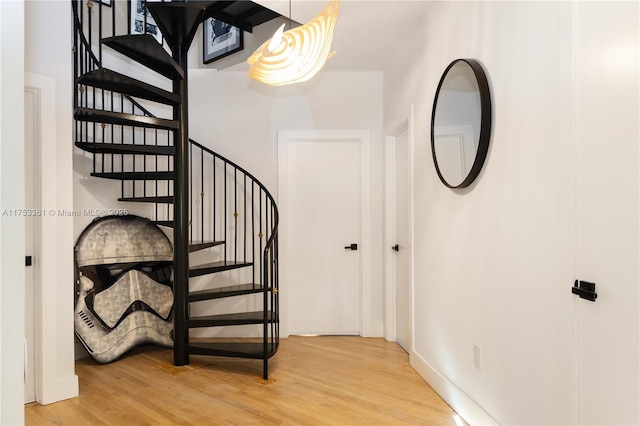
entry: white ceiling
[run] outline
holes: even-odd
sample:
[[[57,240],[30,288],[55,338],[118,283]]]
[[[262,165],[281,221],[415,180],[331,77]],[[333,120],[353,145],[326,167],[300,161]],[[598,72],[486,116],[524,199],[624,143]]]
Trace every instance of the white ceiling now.
[[[429,2],[424,0],[341,0],[338,21],[336,26],[332,49],[338,53],[326,63],[325,70],[330,71],[383,71],[392,53],[403,46],[403,40],[413,36],[423,21]],[[328,1],[306,0],[291,0],[291,16],[296,22],[306,23],[327,6]],[[289,0],[255,0],[254,1],[272,9],[285,16],[289,16]]]

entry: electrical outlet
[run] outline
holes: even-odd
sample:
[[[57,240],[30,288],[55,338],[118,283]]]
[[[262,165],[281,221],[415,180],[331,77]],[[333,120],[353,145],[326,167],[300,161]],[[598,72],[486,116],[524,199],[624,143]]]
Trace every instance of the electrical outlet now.
[[[476,368],[481,369],[481,348],[479,344],[474,344],[474,365]]]

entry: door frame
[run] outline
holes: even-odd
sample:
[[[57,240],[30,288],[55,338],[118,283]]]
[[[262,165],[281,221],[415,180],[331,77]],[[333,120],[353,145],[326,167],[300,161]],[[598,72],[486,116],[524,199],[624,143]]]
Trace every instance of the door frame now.
[[[67,285],[58,283],[63,267],[59,265],[60,236],[72,232],[72,222],[60,223],[63,219],[56,217],[57,209],[62,207],[57,202],[59,184],[58,169],[57,111],[56,94],[56,80],[52,77],[33,73],[25,72],[24,91],[32,93],[36,96],[36,104],[39,109],[35,116],[36,131],[34,148],[36,159],[35,203],[42,209],[42,214],[36,222],[34,263],[36,279],[35,286],[35,363],[34,367],[35,379],[36,401],[43,405],[78,396],[78,377],[74,374],[63,376],[59,367],[69,361],[73,362],[73,345],[62,350],[61,346],[72,334],[72,329],[63,329],[59,319],[61,310],[59,288],[72,288],[72,281]],[[50,279],[54,283],[44,284],[43,277]],[[68,324],[73,327],[72,315]]]
[[[411,339],[409,351],[410,359],[413,360],[414,322],[413,302],[414,298],[414,267],[415,263],[414,252],[414,150],[413,105],[411,105],[407,118],[387,132],[385,139],[385,227],[384,250],[385,276],[385,304],[384,308],[385,316],[385,339],[389,341],[396,341],[396,258],[390,247],[395,244],[396,220],[396,211],[395,207],[396,199],[395,183],[396,179],[395,150],[397,137],[405,131],[408,131],[409,183],[409,202],[410,220],[409,229],[411,250],[410,255],[410,273]]]
[[[287,187],[288,179],[288,144],[299,142],[322,142],[347,141],[359,143],[359,160],[360,188],[359,206],[360,220],[360,313],[360,335],[364,337],[375,336],[375,327],[372,320],[372,254],[371,243],[372,239],[371,220],[371,135],[369,130],[278,130],[278,192],[277,197],[280,215],[279,234],[280,255],[279,260],[279,284],[281,291],[280,295],[283,309],[281,313],[281,337],[289,336],[288,317],[288,305],[290,301],[286,290],[289,284],[287,280],[287,255],[288,251],[287,230],[286,220],[288,209],[287,193],[282,189]]]
[[[33,129],[33,140],[27,138],[25,129],[25,160],[30,161],[31,167],[27,168],[25,163],[25,208],[42,212],[41,191],[42,172],[38,166],[41,162],[41,142],[43,135],[42,128],[44,124],[42,107],[43,87],[34,87],[33,80],[25,74],[25,106],[27,94],[33,96],[33,109],[31,116],[25,113],[25,127],[31,125]],[[33,289],[32,298],[29,302],[25,297],[25,305],[31,304],[31,313],[26,305],[25,314],[33,313],[33,318],[29,319],[33,326],[33,346],[29,346],[25,335],[25,351],[24,362],[25,388],[29,369],[33,370],[34,400],[30,401],[25,400],[25,404],[30,402],[37,401],[39,388],[37,360],[42,355],[37,353],[41,345],[38,327],[38,313],[41,309],[40,292],[42,285],[41,256],[42,252],[41,245],[41,217],[35,215],[25,219],[25,234],[28,227],[28,219],[32,219],[32,253],[24,253],[31,255],[34,261],[30,267],[33,271]],[[27,184],[31,180],[33,187],[32,200],[27,200]],[[27,319],[25,315],[25,331],[27,327]],[[27,158],[30,151],[33,158]],[[28,203],[33,200],[33,205]],[[28,179],[27,173],[31,174]]]

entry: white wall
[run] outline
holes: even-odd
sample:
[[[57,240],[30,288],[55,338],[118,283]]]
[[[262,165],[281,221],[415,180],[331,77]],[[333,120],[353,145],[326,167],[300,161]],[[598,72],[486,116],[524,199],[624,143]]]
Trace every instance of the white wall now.
[[[73,210],[72,184],[72,98],[71,41],[72,27],[70,4],[64,1],[31,1],[25,3],[25,70],[54,80],[50,91],[55,93],[55,126],[43,129],[42,208]],[[74,373],[73,295],[74,287],[73,264],[73,217],[49,217],[43,218],[42,265],[48,268],[43,275],[41,325],[42,341],[36,343],[48,349],[42,361],[48,367],[38,373],[43,381],[37,389],[38,402],[49,403],[78,395],[78,380]]]
[[[415,213],[414,366],[459,413],[473,424],[568,424],[602,419],[578,413],[576,322],[578,309],[594,309],[571,296],[570,287],[577,275],[577,211],[582,199],[576,200],[576,179],[588,170],[577,170],[576,161],[580,138],[597,128],[601,118],[589,106],[596,98],[580,99],[577,94],[595,83],[604,87],[616,83],[615,74],[588,74],[575,86],[583,71],[573,60],[580,38],[594,31],[598,16],[612,3],[593,3],[587,16],[575,12],[576,2],[430,2],[422,31],[416,30],[409,47],[389,60],[392,65],[385,75],[385,129],[392,129],[405,117],[412,103],[415,108],[414,145]],[[455,58],[478,58],[487,70],[493,98],[494,123],[490,151],[479,179],[467,190],[452,191],[440,184],[431,157],[429,130],[432,103],[442,71]],[[613,372],[612,364],[623,362],[615,371],[626,369],[630,373],[614,388],[590,389],[611,420],[638,423],[638,289],[626,300],[616,297],[616,304],[599,299],[594,306],[606,312],[625,312],[608,332],[630,352],[615,360],[606,352],[598,364],[581,365],[581,369],[593,368]],[[618,154],[627,158],[631,186],[611,195],[619,203],[629,199],[630,213],[616,218],[630,234],[622,246],[633,249],[612,253],[627,270],[628,286],[637,287],[638,157],[636,143],[625,139]],[[628,10],[616,8],[609,24],[631,14],[630,32],[618,36],[638,51],[638,5],[629,2]],[[637,120],[637,85],[626,91],[617,91],[613,101],[607,104],[613,116],[631,106]],[[581,53],[595,63],[601,60],[602,51],[589,44]],[[629,138],[637,137],[637,123],[623,122]],[[473,344],[481,345],[480,369],[474,367]],[[615,165],[608,162],[603,174],[614,172]],[[576,123],[577,108],[588,110]],[[610,402],[621,397],[627,403],[625,407]]]
[[[190,137],[242,166],[257,177],[277,199],[277,130],[329,130],[362,129],[371,131],[372,170],[382,170],[382,73],[323,73],[307,83],[277,88],[267,86],[249,79],[244,72],[218,72],[206,70],[190,70]],[[372,248],[373,256],[371,318],[363,318],[374,335],[381,336],[383,319],[382,244],[382,179],[381,173],[373,173],[371,185],[372,190]]]
[[[0,423],[4,425],[22,424],[24,420],[23,404],[24,328],[24,287],[25,225],[24,218],[8,215],[2,215],[0,221],[0,231],[2,238],[0,245],[0,396]],[[24,44],[22,36],[24,32],[24,6],[22,2],[0,2],[0,183],[0,210],[11,209],[19,209],[24,207],[24,180],[15,177],[24,176],[24,146],[21,142],[24,138],[24,76],[23,72]]]

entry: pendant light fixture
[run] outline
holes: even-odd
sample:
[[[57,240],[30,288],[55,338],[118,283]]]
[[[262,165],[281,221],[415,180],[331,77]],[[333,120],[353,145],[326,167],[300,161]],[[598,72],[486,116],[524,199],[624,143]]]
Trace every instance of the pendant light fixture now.
[[[250,66],[248,73],[248,77],[272,86],[278,86],[307,81],[320,71],[328,59],[336,53],[330,51],[333,37],[333,33],[339,12],[339,0],[330,0],[329,4],[314,18],[305,25],[284,31],[285,24],[279,27],[271,39],[267,41],[254,52],[247,60]],[[291,0],[288,5],[291,9]]]

